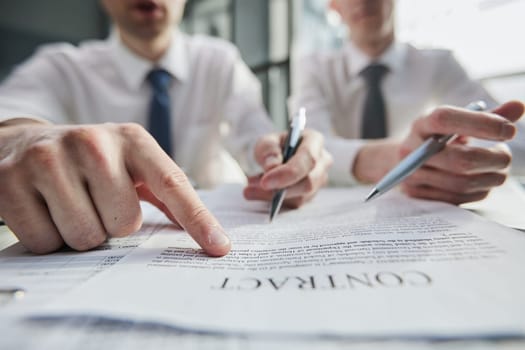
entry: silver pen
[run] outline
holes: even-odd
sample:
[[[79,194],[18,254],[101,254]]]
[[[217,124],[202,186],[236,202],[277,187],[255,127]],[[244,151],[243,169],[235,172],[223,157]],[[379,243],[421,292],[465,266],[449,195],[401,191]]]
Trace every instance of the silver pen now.
[[[305,127],[306,121],[306,108],[300,108],[299,112],[293,117],[284,146],[283,153],[283,163],[285,163],[293,156],[301,141],[302,137],[302,133]],[[270,222],[272,222],[273,218],[279,211],[282,205],[285,195],[286,189],[281,189],[276,192],[272,199],[270,211]]]
[[[456,133],[448,135],[437,135],[428,139],[416,149],[408,155],[396,166],[385,175],[375,186],[365,200],[365,202],[368,201],[385,193],[395,186],[422,166],[429,158],[443,150],[448,143],[457,137]],[[467,109],[475,111],[482,111],[486,109],[486,103],[482,101],[477,101],[469,104],[466,108]]]

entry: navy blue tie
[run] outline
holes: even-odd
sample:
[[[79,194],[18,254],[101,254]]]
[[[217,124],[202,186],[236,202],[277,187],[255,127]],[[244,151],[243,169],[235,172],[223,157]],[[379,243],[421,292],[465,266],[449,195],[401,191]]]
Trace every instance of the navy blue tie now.
[[[361,135],[363,139],[372,139],[385,138],[387,135],[386,110],[385,104],[380,85],[382,79],[388,71],[387,67],[380,64],[373,64],[366,67],[360,74],[365,80],[368,88],[363,110],[362,121]]]
[[[172,150],[171,129],[171,114],[169,90],[170,83],[172,79],[171,75],[166,71],[162,69],[155,69],[150,72],[147,78],[152,87],[152,94],[148,124],[148,129],[151,134],[166,153],[171,156],[173,149]]]

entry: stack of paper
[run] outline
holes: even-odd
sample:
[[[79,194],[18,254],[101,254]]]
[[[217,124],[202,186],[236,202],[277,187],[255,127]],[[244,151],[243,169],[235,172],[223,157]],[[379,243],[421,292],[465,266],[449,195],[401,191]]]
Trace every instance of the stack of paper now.
[[[208,258],[185,233],[166,226],[111,268],[94,277],[39,313],[43,315],[87,315],[166,324],[199,331],[340,335],[346,336],[411,337],[500,336],[525,334],[525,281],[522,277],[525,264],[525,234],[484,219],[457,207],[434,202],[411,200],[395,192],[369,203],[362,203],[369,189],[328,189],[321,192],[313,202],[298,210],[281,213],[272,224],[268,224],[268,206],[264,203],[243,201],[239,187],[226,187],[214,192],[203,193],[203,199],[225,226],[233,241],[232,253],[222,258]]]

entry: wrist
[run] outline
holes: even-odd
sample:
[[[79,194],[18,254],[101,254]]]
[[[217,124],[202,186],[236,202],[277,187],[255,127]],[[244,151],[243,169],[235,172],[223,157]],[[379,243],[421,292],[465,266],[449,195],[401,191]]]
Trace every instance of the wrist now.
[[[391,169],[398,163],[400,156],[399,157],[400,146],[397,142],[390,140],[379,140],[375,141],[369,141],[361,147],[356,156],[351,170],[354,177],[361,183],[369,184],[377,182]]]

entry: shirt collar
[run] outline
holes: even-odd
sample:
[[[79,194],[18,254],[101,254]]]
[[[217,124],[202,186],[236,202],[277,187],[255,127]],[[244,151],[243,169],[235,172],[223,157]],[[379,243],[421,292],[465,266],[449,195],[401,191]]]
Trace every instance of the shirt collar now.
[[[345,47],[346,59],[348,66],[348,71],[352,77],[358,76],[362,70],[372,63],[381,63],[388,67],[391,72],[401,69],[406,56],[407,47],[404,44],[394,41],[386,51],[377,59],[372,59],[358,48],[350,41],[349,41]]]
[[[161,68],[165,70],[178,80],[183,82],[188,79],[189,71],[189,64],[186,40],[186,36],[181,31],[175,30],[172,37],[172,41],[166,53],[159,61],[155,63],[141,57],[130,50],[122,41],[116,31],[113,31],[108,40],[111,46],[116,65],[126,83],[130,88],[138,90],[144,82],[149,72],[154,68]]]

